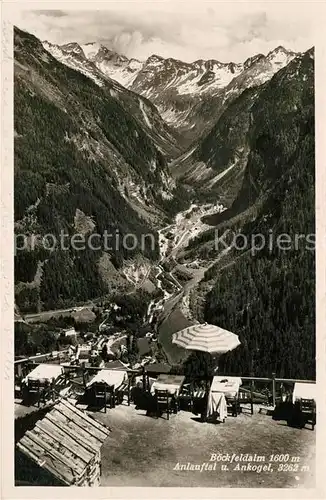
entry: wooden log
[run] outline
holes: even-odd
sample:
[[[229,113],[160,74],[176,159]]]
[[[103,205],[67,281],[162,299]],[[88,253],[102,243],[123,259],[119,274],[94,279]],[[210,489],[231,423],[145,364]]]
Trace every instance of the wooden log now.
[[[47,417],[50,421],[64,432],[69,435],[78,443],[92,455],[96,453],[98,449],[98,444],[94,445],[92,440],[89,439],[89,435],[87,432],[80,429],[78,433],[62,421],[57,420],[54,415],[50,414]]]
[[[28,442],[26,446],[22,443],[18,443],[17,446],[19,450],[31,460],[38,465],[43,468],[47,470],[57,479],[61,480],[65,484],[70,486],[71,482],[58,466],[57,468],[46,456],[42,465],[40,461],[38,456],[34,454],[31,450],[31,446]],[[71,481],[73,478],[71,475]]]
[[[112,431],[108,427],[98,422],[85,413],[80,411],[68,402],[62,399],[58,405],[56,405],[55,409],[64,415],[67,419],[72,421],[82,428],[87,430],[90,434],[98,440],[103,442],[110,433]]]
[[[96,452],[101,445],[103,441],[99,441],[99,439],[91,435],[90,434],[85,427],[80,426],[82,425],[75,424],[73,420],[67,418],[67,416],[61,413],[54,409],[51,413],[51,419],[52,415],[58,425],[62,427],[64,426],[68,434],[71,433],[76,438],[77,434],[83,441],[83,445],[84,447],[88,446],[92,452]]]
[[[70,409],[59,407],[59,405],[55,410],[60,413],[64,416],[69,427],[72,424],[75,428],[76,426],[84,430],[86,430],[89,435],[89,439],[93,438],[93,442],[98,442],[100,446],[106,437],[83,419],[78,415],[73,414]]]
[[[46,463],[46,469],[50,466],[55,470],[58,475],[65,478],[65,481],[71,484],[74,480],[75,476],[74,472],[70,465],[64,461],[59,454],[54,451],[40,439],[36,436],[30,431],[25,434],[24,441],[29,449],[35,450],[34,453],[39,457],[43,457]]]
[[[58,441],[63,446],[70,450],[78,457],[82,460],[84,464],[88,464],[95,454],[91,453],[78,443],[73,440],[72,436],[65,434],[60,428],[56,426],[46,419],[41,420],[43,421],[37,422],[36,426],[44,432],[48,434],[52,439]]]
[[[62,398],[61,403],[63,405],[77,415],[81,417],[88,423],[89,423],[95,428],[99,431],[105,436],[109,435],[111,431],[111,429],[105,425],[100,423],[95,419],[91,417],[87,414],[85,412],[81,412],[78,410],[71,404],[67,401],[63,399]]]
[[[89,423],[82,418],[78,415],[74,415],[70,410],[66,408],[62,412],[62,408],[56,410],[63,413],[61,414],[66,417],[66,423],[74,428],[78,427],[86,431],[88,435],[88,439],[93,439],[93,442],[98,444],[98,446],[101,446],[107,436],[102,432],[99,431]]]
[[[48,439],[44,432],[39,433],[37,428],[35,427],[33,431],[29,431],[28,437],[29,437],[38,444],[42,447],[51,455],[57,460],[64,464],[72,470],[77,469],[77,473],[80,474],[84,468],[84,464],[79,461],[74,457],[73,453],[64,454],[62,448],[59,452],[55,447],[52,439]]]

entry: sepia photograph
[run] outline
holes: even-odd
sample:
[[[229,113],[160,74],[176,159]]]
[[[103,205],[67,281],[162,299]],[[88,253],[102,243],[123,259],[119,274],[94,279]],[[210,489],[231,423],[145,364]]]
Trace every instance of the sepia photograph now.
[[[8,36],[12,41],[13,85],[13,237],[14,285],[12,386],[14,441],[14,487],[129,487],[174,488],[251,488],[316,489],[316,435],[317,431],[316,336],[315,32],[321,21],[308,3],[163,1],[151,2],[135,1],[102,3],[102,7],[66,2],[64,7],[35,8],[27,3],[13,14]]]

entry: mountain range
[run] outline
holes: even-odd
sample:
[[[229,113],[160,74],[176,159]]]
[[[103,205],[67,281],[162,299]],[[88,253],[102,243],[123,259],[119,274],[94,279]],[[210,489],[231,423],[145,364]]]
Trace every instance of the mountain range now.
[[[80,45],[74,42],[60,46],[44,41],[43,46],[62,62],[76,69],[84,68],[90,75],[94,66],[104,75],[117,81],[125,87],[147,98],[156,105],[163,119],[175,130],[179,132],[183,139],[183,144],[187,145],[208,130],[225,107],[238,95],[247,88],[259,85],[267,81],[278,71],[289,63],[297,54],[280,46],[269,52],[266,56],[259,54],[249,58],[243,63],[223,63],[217,60],[199,60],[189,63],[171,58],[166,59],[157,55],[153,55],[143,62],[120,55],[97,43],[91,43]]]

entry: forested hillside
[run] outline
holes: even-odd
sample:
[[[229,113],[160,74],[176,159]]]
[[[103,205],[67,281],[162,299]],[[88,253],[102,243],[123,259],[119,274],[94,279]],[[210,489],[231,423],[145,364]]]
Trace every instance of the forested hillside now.
[[[204,314],[206,320],[235,332],[240,335],[241,346],[221,360],[221,370],[244,375],[256,374],[268,376],[274,371],[281,377],[311,378],[315,376],[315,262],[314,243],[315,223],[314,92],[314,72],[313,53],[311,49],[302,59],[294,61],[281,71],[266,85],[252,109],[252,123],[249,142],[250,151],[241,190],[231,209],[224,212],[222,217],[215,217],[215,224],[224,221],[224,227],[233,228],[233,221],[237,219],[237,226],[250,242],[253,235],[262,235],[268,243],[259,251],[254,252],[250,244],[243,251],[233,249],[233,263],[222,269],[212,268],[206,276],[206,280],[215,280],[215,285],[207,297]],[[281,248],[276,243],[276,237],[286,233],[286,244]],[[245,216],[254,205],[257,216]]]
[[[142,242],[141,235],[150,233],[157,237],[153,221],[164,219],[177,203],[175,184],[169,176],[165,157],[157,146],[152,133],[148,134],[143,122],[137,119],[137,114],[128,111],[131,97],[121,99],[113,92],[111,82],[98,84],[86,76],[63,65],[46,52],[37,38],[15,28],[14,48],[15,52],[15,208],[15,233],[37,237],[37,241],[48,233],[58,238],[62,230],[71,237],[75,233],[92,234],[134,234]],[[99,262],[103,255],[102,250],[64,250],[48,251],[36,242],[33,248],[17,251],[15,262],[16,302],[22,311],[33,311],[40,307],[53,308],[99,296],[110,291],[110,276],[104,279],[99,270]],[[122,239],[113,241],[108,256],[114,274],[122,265],[124,260],[133,258],[140,254],[149,259],[157,259],[159,247],[144,239],[146,246],[129,251],[122,246]]]

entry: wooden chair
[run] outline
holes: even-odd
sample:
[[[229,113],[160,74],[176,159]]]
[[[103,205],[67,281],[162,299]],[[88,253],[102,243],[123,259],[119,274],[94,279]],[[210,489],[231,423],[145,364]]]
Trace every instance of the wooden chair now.
[[[40,406],[41,393],[42,389],[41,384],[39,380],[29,380],[27,389],[29,398],[36,398],[38,407]]]
[[[253,396],[251,391],[241,388],[240,389],[238,393],[237,412],[239,413],[243,412],[244,406],[244,404],[246,408],[249,403],[250,405],[250,412],[252,416],[254,414],[253,405]]]
[[[31,378],[28,382],[27,390],[28,398],[36,398],[38,407],[40,407],[41,399],[44,405],[46,402],[47,397],[50,397],[51,395],[52,386],[51,385],[48,381],[42,382],[39,380],[31,380]]]
[[[108,386],[106,383],[102,382],[98,382],[93,385],[94,396],[96,403],[101,400],[104,404],[104,411],[106,414],[107,407],[107,403],[109,403],[109,408],[114,408],[115,406],[115,393],[114,386]]]
[[[83,383],[79,382],[73,381],[70,387],[69,394],[72,398],[76,399],[75,405],[77,405],[81,403],[81,402],[85,400],[85,388]]]
[[[118,404],[120,404],[123,402],[124,396],[127,396],[127,403],[129,407],[131,402],[132,396],[132,388],[135,384],[135,374],[131,373],[128,373],[128,378],[122,382],[122,384],[118,387],[116,391],[117,395],[116,399]]]
[[[197,415],[200,414],[204,414],[206,410],[207,406],[208,389],[198,385],[198,384],[193,383],[191,386],[192,397],[193,401],[192,406],[192,412]]]
[[[125,394],[128,397],[128,381],[124,382],[115,390],[115,404],[122,404]],[[128,405],[130,405],[130,400],[128,399]]]
[[[65,375],[60,375],[53,383],[54,388],[59,392],[60,392],[60,390],[67,386]]]
[[[303,428],[308,422],[312,427],[313,431],[316,424],[316,405],[314,400],[312,399],[301,399],[300,402],[300,409],[303,415],[303,421],[304,423]]]
[[[194,400],[198,400],[202,399],[207,395],[209,391],[209,387],[207,385],[205,388],[201,385],[199,385],[195,383],[191,384],[192,395]]]
[[[155,395],[156,405],[157,415],[161,415],[162,413],[166,413],[167,415],[167,420],[169,420],[169,416],[172,412],[173,402],[173,398],[169,392],[165,390],[155,390]]]
[[[179,401],[182,408],[183,409],[187,411],[187,410],[192,412],[194,407],[194,393],[192,384],[188,383],[183,385],[181,391],[179,395]]]
[[[240,414],[241,410],[239,395],[239,393],[238,393],[234,396],[227,396],[225,397],[227,405],[227,410],[231,412],[232,416],[236,417]]]

